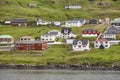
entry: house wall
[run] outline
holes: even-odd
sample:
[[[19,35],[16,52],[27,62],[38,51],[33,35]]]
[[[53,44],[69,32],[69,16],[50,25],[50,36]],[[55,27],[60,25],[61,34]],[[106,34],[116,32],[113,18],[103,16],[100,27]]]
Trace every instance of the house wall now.
[[[27,26],[29,24],[25,23],[11,23],[11,26]]]
[[[54,42],[56,38],[55,36],[41,36],[41,41],[52,42]]]
[[[47,49],[47,43],[41,43],[43,44],[37,43],[33,44],[30,44],[32,45],[26,44],[20,44],[16,45],[15,43],[15,49],[18,50],[40,50]]]
[[[120,23],[111,23],[111,25],[120,27]]]
[[[66,22],[65,25],[67,27],[79,27],[83,25],[78,21],[79,22],[73,22],[69,23],[71,22]]]
[[[89,45],[89,44],[85,46],[83,45],[72,45],[72,49],[75,51],[79,51],[90,50]]]
[[[9,44],[14,43],[14,39],[12,38],[0,38],[0,44]]]
[[[70,38],[76,36],[72,33],[68,34],[65,34],[61,33],[61,38]]]
[[[46,25],[51,24],[51,22],[43,21],[37,21],[37,25]]]
[[[73,44],[73,40],[75,39],[66,39],[66,43],[69,44]]]
[[[35,39],[31,38],[20,38],[20,41],[35,41]]]
[[[109,48],[110,47],[110,43],[109,42],[105,43],[107,42],[94,42],[94,47],[96,48],[100,48],[101,43],[104,47],[105,48]]]
[[[82,37],[97,37],[99,35],[97,34],[82,34]]]
[[[116,34],[106,34],[102,36],[104,37],[102,38],[111,39],[116,39]]]

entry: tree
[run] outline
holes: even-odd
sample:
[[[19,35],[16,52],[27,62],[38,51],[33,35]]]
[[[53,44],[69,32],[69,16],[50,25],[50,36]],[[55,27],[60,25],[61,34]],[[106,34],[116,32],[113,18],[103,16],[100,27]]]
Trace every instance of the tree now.
[[[100,49],[104,49],[105,48],[101,43],[100,48]]]

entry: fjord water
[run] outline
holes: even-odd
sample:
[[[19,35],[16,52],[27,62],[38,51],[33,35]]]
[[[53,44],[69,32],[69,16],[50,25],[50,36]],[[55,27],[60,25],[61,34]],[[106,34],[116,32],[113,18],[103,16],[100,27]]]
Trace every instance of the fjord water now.
[[[120,80],[120,71],[89,71],[73,70],[15,70],[5,69],[7,70],[1,69],[0,72],[0,80]]]

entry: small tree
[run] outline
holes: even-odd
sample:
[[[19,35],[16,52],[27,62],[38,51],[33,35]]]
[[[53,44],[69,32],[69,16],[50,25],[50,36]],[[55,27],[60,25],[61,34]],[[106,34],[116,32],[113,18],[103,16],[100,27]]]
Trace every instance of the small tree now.
[[[101,43],[100,48],[100,49],[104,49],[105,48]]]

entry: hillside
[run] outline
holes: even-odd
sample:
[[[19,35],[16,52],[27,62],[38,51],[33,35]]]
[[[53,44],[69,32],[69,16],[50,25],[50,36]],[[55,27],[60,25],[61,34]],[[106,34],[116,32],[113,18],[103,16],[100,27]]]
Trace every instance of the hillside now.
[[[120,5],[120,0],[115,1],[109,0],[105,0],[102,2],[107,4],[107,6],[99,5],[97,5],[101,2],[98,0],[93,1],[95,2],[90,2],[87,0],[0,0],[0,19],[1,21],[6,20],[11,20],[13,18],[27,18],[31,20],[36,20],[36,18],[41,18],[51,20],[57,20],[61,21],[69,19],[80,18],[95,18],[112,17],[110,18],[119,17],[120,15],[120,8],[119,3]],[[78,5],[82,6],[82,9],[80,10],[66,10],[63,8],[67,5]],[[37,4],[37,8],[29,8],[28,5],[29,3],[33,3]]]

